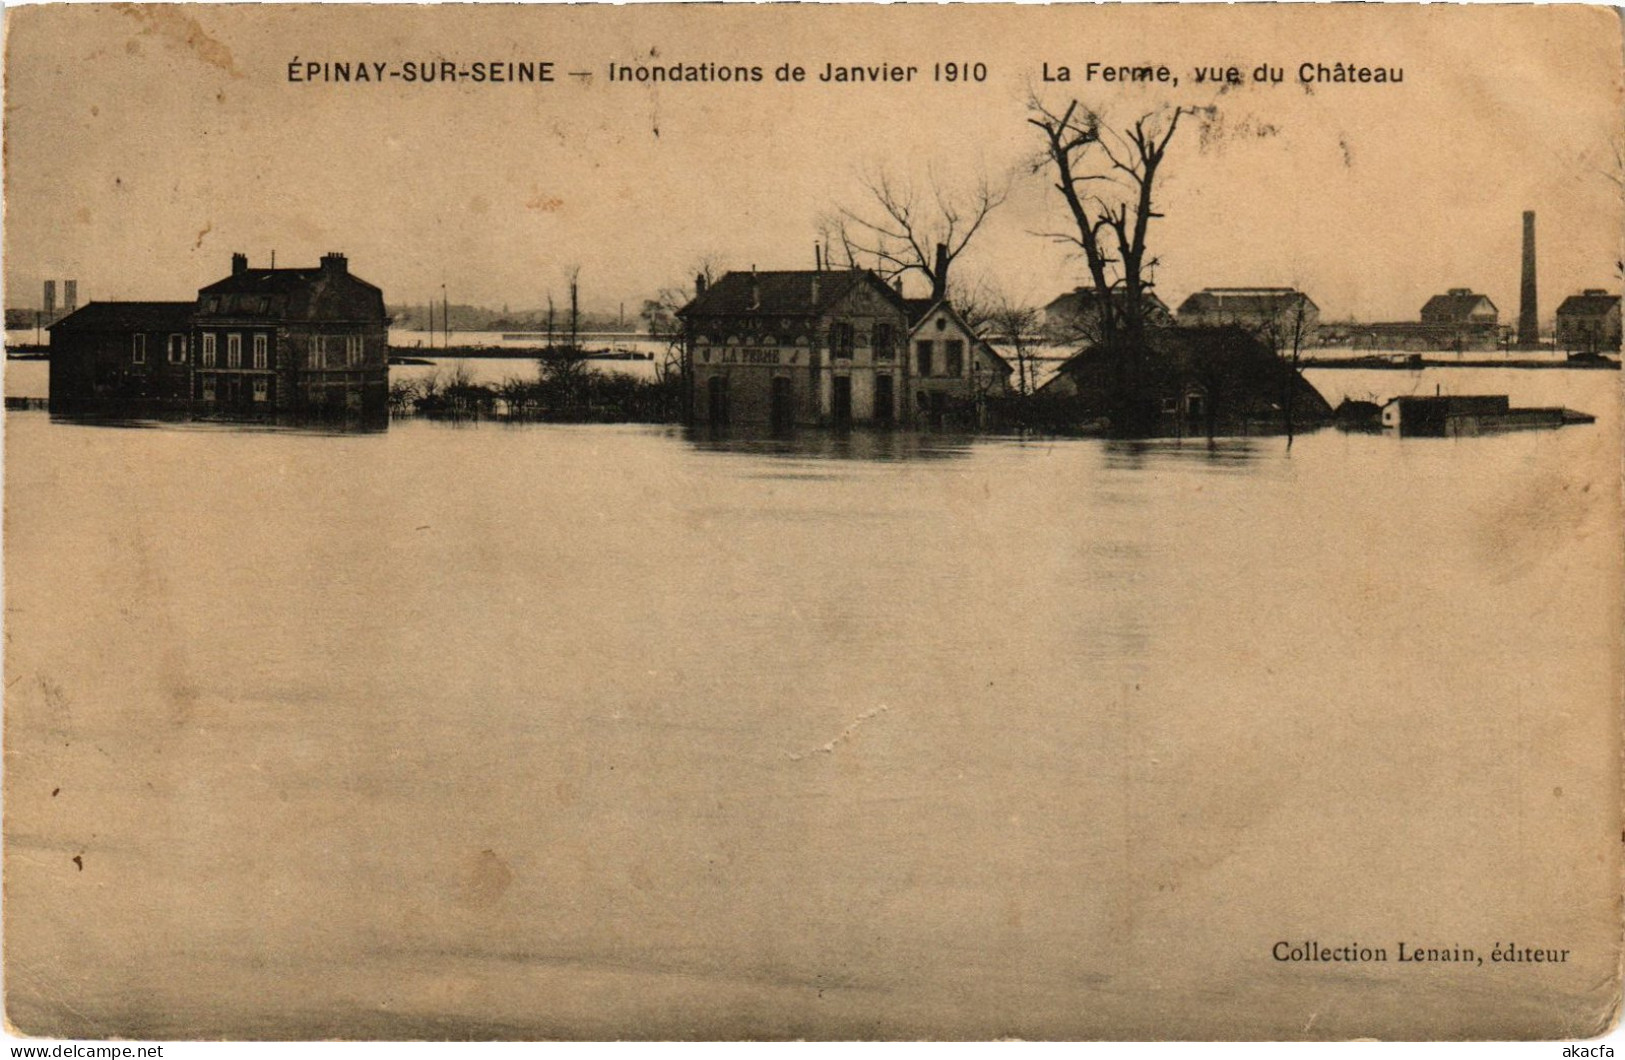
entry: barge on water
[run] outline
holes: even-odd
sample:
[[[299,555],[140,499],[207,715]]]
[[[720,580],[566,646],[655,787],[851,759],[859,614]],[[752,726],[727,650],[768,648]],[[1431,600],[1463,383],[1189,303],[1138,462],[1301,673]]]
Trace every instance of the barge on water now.
[[[1443,395],[1437,396],[1402,396],[1391,399],[1380,408],[1381,427],[1404,436],[1456,437],[1532,429],[1551,429],[1568,425],[1594,422],[1595,416],[1562,407],[1512,408],[1506,395]]]

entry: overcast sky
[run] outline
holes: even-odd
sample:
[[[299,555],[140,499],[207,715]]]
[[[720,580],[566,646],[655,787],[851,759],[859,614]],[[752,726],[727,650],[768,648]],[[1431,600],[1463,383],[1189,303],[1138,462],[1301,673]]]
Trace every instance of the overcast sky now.
[[[1622,219],[1616,157],[1621,108],[1619,20],[1605,8],[1198,7],[580,8],[241,7],[218,8],[37,8],[8,10],[6,304],[38,305],[42,279],[77,277],[82,300],[186,298],[227,271],[233,250],[257,264],[306,265],[337,249],[393,303],[420,302],[446,289],[453,302],[532,307],[565,290],[566,268],[579,264],[585,304],[631,311],[658,287],[691,280],[691,264],[707,253],[734,267],[809,268],[819,219],[839,201],[860,202],[858,176],[881,167],[955,183],[981,172],[1015,181],[1010,199],[956,268],[1040,304],[1082,280],[1080,264],[1042,235],[1067,223],[1059,196],[1027,166],[1040,143],[1024,118],[1032,91],[1055,103],[1072,95],[1121,119],[1163,103],[1219,107],[1217,126],[1186,122],[1169,153],[1162,218],[1152,228],[1159,290],[1170,304],[1206,285],[1301,285],[1329,318],[1413,319],[1427,295],[1460,285],[1490,294],[1508,322],[1516,317],[1522,210],[1538,211],[1542,316],[1580,287],[1614,286]],[[286,68],[298,61],[553,60],[558,84],[289,84]],[[609,64],[760,64],[765,83],[643,86],[607,83]],[[1302,61],[1404,68],[1402,85],[1296,85]],[[1167,64],[1181,83],[1142,90],[1081,80],[1087,61]],[[909,63],[921,69],[911,84],[831,85],[813,81],[825,64]],[[1197,65],[1283,66],[1287,83],[1222,91],[1193,82]],[[979,85],[931,83],[932,62],[985,62],[989,78]],[[778,86],[771,73],[783,61],[808,67],[808,83]],[[1073,69],[1070,85],[1041,83],[1042,62]]]

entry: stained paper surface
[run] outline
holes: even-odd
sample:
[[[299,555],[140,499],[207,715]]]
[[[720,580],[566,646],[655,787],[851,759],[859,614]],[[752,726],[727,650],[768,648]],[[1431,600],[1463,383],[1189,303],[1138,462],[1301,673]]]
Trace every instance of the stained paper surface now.
[[[1618,337],[1625,180],[1620,19],[1598,6],[146,6],[13,7],[5,53],[5,1011],[14,1034],[68,1038],[1109,1039],[1588,1038],[1612,1027],[1620,1001],[1621,411]],[[1094,281],[1044,126],[1100,132],[1084,209],[1122,200],[1135,122],[1163,137],[1140,275],[1171,321],[1233,336],[1259,304],[1311,305],[1292,333],[1246,333],[1313,390],[1264,393],[1242,423],[1232,360],[1146,398],[1132,432],[1058,399],[1092,341],[1066,325]],[[840,297],[865,307],[860,326],[764,322],[773,307]],[[303,297],[349,299],[323,326],[275,322]],[[540,360],[544,345],[634,358]],[[279,414],[298,401],[337,415],[294,425]],[[1507,398],[1504,409],[1393,398]],[[353,429],[356,410],[384,410],[387,430]]]

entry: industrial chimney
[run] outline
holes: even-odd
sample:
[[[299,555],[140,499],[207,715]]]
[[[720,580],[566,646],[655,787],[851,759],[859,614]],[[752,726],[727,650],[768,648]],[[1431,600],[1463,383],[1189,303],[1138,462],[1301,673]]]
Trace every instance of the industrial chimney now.
[[[64,283],[64,313],[73,313],[77,307],[77,282],[73,279],[66,279]]]
[[[56,284],[54,280],[45,280],[43,291],[43,310],[45,317],[49,319],[54,317],[56,306]]]
[[[1523,242],[1520,309],[1518,321],[1518,346],[1529,350],[1539,346],[1539,332],[1535,240],[1535,211],[1524,211],[1523,216]]]

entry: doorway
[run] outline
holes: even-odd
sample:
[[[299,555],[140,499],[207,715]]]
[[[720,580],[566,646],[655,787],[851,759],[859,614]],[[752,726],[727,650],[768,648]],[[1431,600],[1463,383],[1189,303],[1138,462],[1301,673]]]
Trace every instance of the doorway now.
[[[893,377],[889,375],[878,375],[875,380],[874,419],[877,424],[890,425],[894,422],[894,402]]]
[[[708,400],[707,405],[708,421],[711,426],[725,426],[728,422],[728,397],[726,376],[712,376],[708,381]]]
[[[790,429],[794,424],[794,411],[792,381],[785,377],[776,377],[772,379],[770,411],[770,424],[772,431],[781,432]]]
[[[851,379],[847,376],[836,376],[833,380],[833,423],[838,428],[851,427]]]

